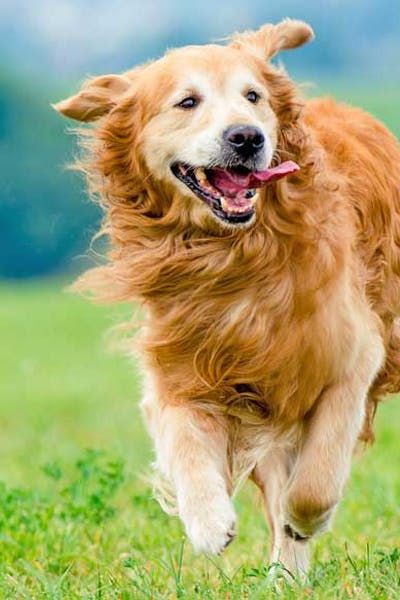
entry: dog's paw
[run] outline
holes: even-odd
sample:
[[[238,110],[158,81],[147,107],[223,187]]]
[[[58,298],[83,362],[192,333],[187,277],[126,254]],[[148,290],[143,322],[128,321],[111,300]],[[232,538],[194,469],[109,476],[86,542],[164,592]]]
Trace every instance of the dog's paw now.
[[[287,522],[284,526],[284,531],[285,535],[295,541],[308,541],[309,537],[301,535],[300,533],[293,528],[293,526],[288,523]]]
[[[286,494],[283,504],[283,514],[284,530],[287,537],[291,538],[295,541],[300,541],[324,532],[328,529],[340,499],[336,490],[330,490],[328,485],[313,488],[310,483],[305,484],[303,480],[295,479]]]
[[[180,515],[184,524],[189,539],[195,551],[210,554],[221,554],[226,547],[232,542],[235,536],[235,532],[236,516],[230,500],[228,496],[227,498],[215,500],[206,504],[200,504],[195,502],[185,510],[180,511]]]
[[[291,509],[289,504],[284,512],[284,532],[287,537],[299,542],[305,541],[317,534],[323,533],[328,529],[335,509],[335,505],[328,507],[321,507],[317,510],[300,511]]]

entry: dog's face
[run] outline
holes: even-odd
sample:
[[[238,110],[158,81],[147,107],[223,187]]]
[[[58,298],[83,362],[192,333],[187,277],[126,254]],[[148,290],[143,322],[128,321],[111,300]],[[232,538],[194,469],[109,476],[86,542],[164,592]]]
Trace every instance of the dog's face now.
[[[269,91],[257,67],[257,61],[235,48],[215,46],[185,48],[172,52],[159,63],[154,70],[161,70],[162,78],[155,76],[153,80],[156,88],[161,86],[166,91],[154,115],[146,124],[142,133],[144,158],[149,169],[157,178],[169,181],[178,188],[183,197],[196,199],[193,210],[210,212],[223,223],[236,224],[248,223],[253,219],[257,187],[252,185],[250,174],[265,170],[271,163],[277,139],[277,119],[269,103]]]
[[[270,91],[265,74],[265,61],[280,49],[298,46],[312,36],[310,28],[303,23],[286,21],[276,26],[267,25],[257,32],[237,35],[229,46],[212,45],[187,47],[169,52],[161,59],[120,76],[106,76],[92,81],[77,95],[55,106],[62,113],[79,120],[89,121],[112,113],[122,101],[134,97],[136,107],[140,106],[141,123],[136,142],[136,148],[153,179],[179,192],[179,201],[187,204],[196,223],[207,222],[211,217],[220,224],[231,227],[248,225],[253,221],[259,188],[268,182],[295,171],[299,167],[290,161],[271,167],[277,143],[279,122],[272,105]]]

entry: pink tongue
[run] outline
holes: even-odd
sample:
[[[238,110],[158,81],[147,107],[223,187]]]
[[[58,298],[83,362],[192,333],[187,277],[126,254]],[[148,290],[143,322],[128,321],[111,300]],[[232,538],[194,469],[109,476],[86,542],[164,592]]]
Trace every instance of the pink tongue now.
[[[260,187],[265,184],[276,180],[298,171],[300,168],[294,161],[286,161],[275,167],[243,175],[220,169],[214,169],[211,173],[210,180],[213,185],[225,194],[235,194],[241,191]]]

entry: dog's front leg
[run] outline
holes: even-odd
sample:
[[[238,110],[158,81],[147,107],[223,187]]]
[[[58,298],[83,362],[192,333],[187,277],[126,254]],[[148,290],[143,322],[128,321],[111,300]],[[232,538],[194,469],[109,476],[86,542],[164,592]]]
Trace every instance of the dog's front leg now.
[[[353,451],[364,419],[367,392],[381,365],[383,352],[380,340],[375,337],[367,346],[353,372],[341,381],[330,386],[322,395],[314,412],[305,426],[303,439],[288,487],[284,504],[285,532],[295,539],[306,539],[327,528],[330,519],[340,499],[350,471]]]
[[[265,504],[272,540],[270,558],[272,579],[280,574],[284,575],[290,580],[295,576],[304,577],[307,572],[309,561],[309,547],[308,540],[301,540],[289,537],[285,531],[282,510],[282,502],[289,477],[293,460],[291,450],[282,447],[278,447],[267,454],[263,460],[258,463],[253,473],[253,479],[261,490]]]
[[[156,445],[157,465],[161,471],[172,483],[175,489],[179,514],[184,524],[188,536],[195,550],[219,555],[235,536],[235,514],[228,491],[229,478],[227,464],[227,436],[222,421],[207,415],[201,411],[183,407],[167,405],[152,411],[154,421],[150,428]]]

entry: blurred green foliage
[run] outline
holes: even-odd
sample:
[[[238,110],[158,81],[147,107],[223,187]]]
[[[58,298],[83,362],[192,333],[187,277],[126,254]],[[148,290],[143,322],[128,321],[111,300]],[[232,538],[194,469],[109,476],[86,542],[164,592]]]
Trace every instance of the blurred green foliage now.
[[[57,93],[43,88],[43,82],[14,78],[0,71],[0,159],[1,169],[0,192],[0,276],[18,278],[37,276],[67,269],[72,258],[85,251],[93,233],[98,215],[96,207],[85,199],[80,179],[64,167],[72,160],[73,138],[65,134],[66,124],[51,108],[50,101],[58,99]]]

